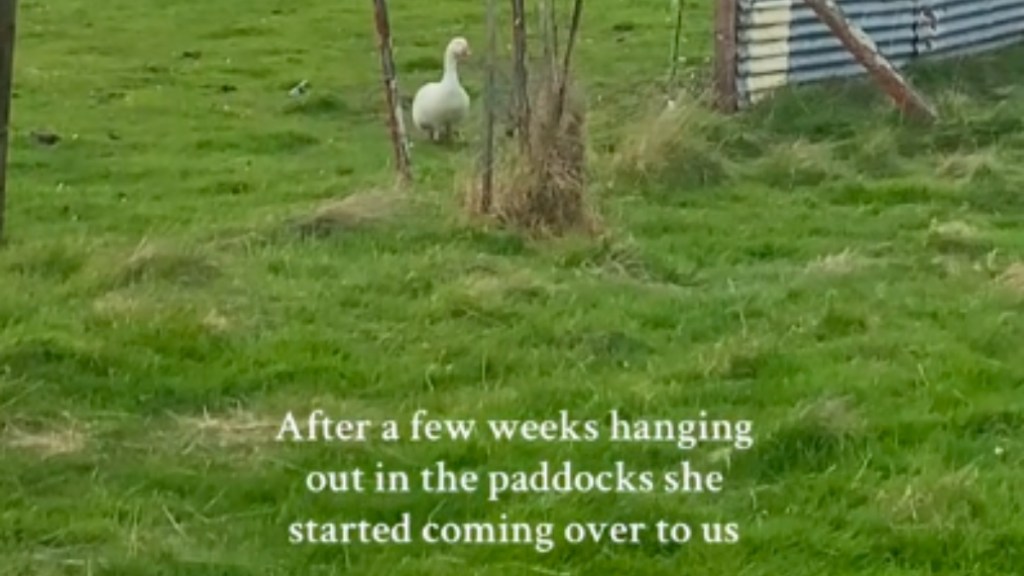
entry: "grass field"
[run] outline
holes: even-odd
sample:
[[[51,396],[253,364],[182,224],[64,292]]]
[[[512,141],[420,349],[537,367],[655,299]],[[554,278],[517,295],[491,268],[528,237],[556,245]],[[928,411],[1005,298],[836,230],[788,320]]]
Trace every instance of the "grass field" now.
[[[417,181],[411,200],[384,204],[367,194],[392,182],[369,2],[118,0],[21,1],[9,195],[9,241],[0,258],[0,574],[417,575],[1012,575],[1024,567],[1024,319],[1024,49],[914,71],[913,80],[937,103],[943,118],[931,129],[905,125],[868,85],[854,84],[791,91],[739,118],[725,120],[684,105],[676,116],[651,124],[647,96],[665,73],[670,33],[668,6],[609,0],[585,14],[579,67],[590,103],[592,189],[604,221],[602,237],[538,241],[464,222],[455,180],[474,156],[417,142],[413,152]],[[671,445],[505,443],[480,437],[463,443],[275,444],[284,413],[303,415],[319,407],[336,417],[405,420],[420,408],[439,418],[547,418],[566,408],[579,418],[600,418],[613,408],[631,418],[725,418],[753,420],[756,445],[749,451],[681,450]],[[483,495],[308,494],[305,472],[383,466],[413,471],[441,459],[462,470],[529,469],[545,458],[599,470],[618,460],[659,472],[686,460],[727,473],[722,494],[518,494],[490,504]],[[559,545],[544,555],[529,546],[292,545],[288,525],[301,520],[396,522],[405,511],[419,520],[616,521],[737,522],[743,532],[736,544]],[[404,92],[436,75],[443,44],[460,32],[483,51],[480,3],[392,2],[398,65]],[[288,222],[331,200],[353,195],[347,223],[325,237],[303,238]],[[710,11],[690,8],[684,52],[697,71],[709,53]],[[463,72],[471,93],[479,94],[483,70],[478,62]],[[288,98],[288,89],[305,78],[313,88],[302,100]],[[59,133],[57,145],[39,144],[32,131]]]

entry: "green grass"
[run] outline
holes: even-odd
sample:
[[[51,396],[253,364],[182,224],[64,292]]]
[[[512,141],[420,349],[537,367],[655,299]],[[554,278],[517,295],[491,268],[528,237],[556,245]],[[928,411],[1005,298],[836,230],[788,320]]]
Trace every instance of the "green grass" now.
[[[590,101],[593,188],[608,230],[602,238],[535,241],[467,224],[460,218],[455,180],[474,154],[416,144],[414,200],[394,207],[361,194],[390,185],[391,176],[369,2],[22,1],[9,187],[9,241],[0,258],[0,574],[296,574],[421,575],[476,574],[1011,575],[1024,566],[1021,482],[1024,448],[1024,194],[1024,81],[1021,50],[914,70],[913,79],[938,105],[943,117],[933,128],[906,126],[868,84],[848,83],[789,91],[739,118],[722,119],[691,107],[656,125],[644,113],[665,70],[671,19],[667,8],[610,0],[585,15],[580,67]],[[725,490],[715,495],[515,495],[490,504],[483,495],[309,494],[303,484],[306,471],[383,466],[412,471],[442,459],[459,470],[531,469],[547,458],[597,470],[619,460],[660,473],[687,458],[706,469],[724,466],[721,452],[652,445],[499,443],[482,436],[463,443],[274,444],[282,416],[320,408],[336,417],[407,420],[418,408],[446,418],[548,418],[565,408],[583,420],[614,410],[633,418],[693,418],[698,414],[754,421],[755,448],[729,454]],[[288,543],[288,524],[306,519],[396,522],[403,512],[444,522],[508,519],[528,522],[615,521],[739,522],[738,544],[559,545],[545,555],[524,546],[296,546]],[[435,75],[441,46],[457,32],[483,50],[481,6],[445,0],[391,6],[403,91]],[[354,195],[333,234],[305,237],[288,223],[332,199]],[[708,8],[689,8],[686,54],[698,73],[711,41]],[[313,85],[305,101],[290,100],[286,91],[304,78]],[[55,131],[63,141],[44,147],[29,136],[34,129]],[[480,94],[481,66],[465,72],[471,93]],[[642,133],[662,142],[638,152]]]

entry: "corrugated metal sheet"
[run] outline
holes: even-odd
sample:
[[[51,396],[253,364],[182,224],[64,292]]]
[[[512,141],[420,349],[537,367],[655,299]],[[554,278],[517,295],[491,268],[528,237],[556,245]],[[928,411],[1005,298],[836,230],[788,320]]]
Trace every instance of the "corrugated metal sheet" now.
[[[846,17],[870,36],[881,53],[900,68],[915,58],[941,58],[988,51],[1024,40],[1024,0],[836,0]],[[861,74],[865,71],[802,0],[734,0],[738,3],[737,42],[737,89],[741,106],[756,101],[782,86]]]

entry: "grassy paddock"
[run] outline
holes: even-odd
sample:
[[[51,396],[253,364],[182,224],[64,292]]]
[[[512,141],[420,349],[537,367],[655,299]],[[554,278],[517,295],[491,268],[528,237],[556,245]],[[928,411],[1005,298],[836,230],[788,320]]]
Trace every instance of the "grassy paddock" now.
[[[937,102],[943,118],[930,130],[903,125],[871,88],[858,83],[790,91],[741,118],[725,120],[684,101],[669,117],[650,117],[651,87],[665,74],[671,23],[668,7],[607,0],[586,12],[579,62],[589,104],[593,184],[606,229],[602,238],[536,242],[463,223],[455,178],[473,158],[473,147],[455,154],[418,140],[413,157],[418,184],[407,197],[381,198],[391,179],[369,2],[131,0],[21,1],[10,184],[9,242],[0,262],[0,574],[301,574],[418,575],[479,574],[1010,575],[1024,566],[1021,479],[1024,449],[1024,320],[1024,77],[1021,50],[914,71],[914,82]],[[669,445],[447,443],[285,446],[271,442],[284,413],[320,407],[339,417],[404,419],[419,407],[448,418],[543,418],[567,408],[581,418],[599,418],[613,408],[633,418],[692,418],[697,413],[754,420],[757,443],[749,452],[684,452]],[[494,505],[480,496],[310,495],[301,486],[305,470],[384,466],[412,470],[441,459],[460,469],[532,468],[541,459],[567,459],[593,470],[620,460],[660,472],[683,458],[708,467],[728,465],[726,489],[718,495],[515,495]],[[292,546],[287,525],[301,519],[396,521],[407,510],[421,520],[632,521],[739,522],[743,535],[736,545],[559,546],[543,556],[528,547]],[[398,65],[405,94],[438,72],[442,47],[457,32],[483,50],[482,5],[442,0],[392,3]],[[710,44],[708,8],[689,8],[685,53],[697,74]],[[295,226],[329,199],[341,200],[312,226]],[[292,100],[286,91],[304,78],[313,86],[306,99]],[[479,95],[482,75],[478,64],[464,72],[471,92]],[[30,132],[58,132],[60,143],[42,146]]]

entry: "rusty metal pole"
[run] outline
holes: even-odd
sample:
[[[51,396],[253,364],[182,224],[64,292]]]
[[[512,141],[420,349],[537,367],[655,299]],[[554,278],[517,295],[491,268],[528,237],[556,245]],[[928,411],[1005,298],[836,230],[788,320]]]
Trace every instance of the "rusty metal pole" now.
[[[15,39],[16,35],[16,0],[0,0],[0,244],[5,238],[7,173],[9,140],[10,113],[12,104],[13,68]]]
[[[397,78],[392,50],[392,39],[386,0],[374,0],[375,18],[379,52],[386,100],[388,110],[390,134],[392,141],[397,171],[405,184],[412,180],[409,144],[404,126],[402,111],[398,91]]]
[[[890,62],[882,55],[872,39],[858,27],[847,20],[837,5],[831,0],[805,0],[819,18],[832,32],[860,64],[864,66],[877,83],[903,113],[927,121],[934,121],[937,117],[937,111],[922,95],[915,91]]]

